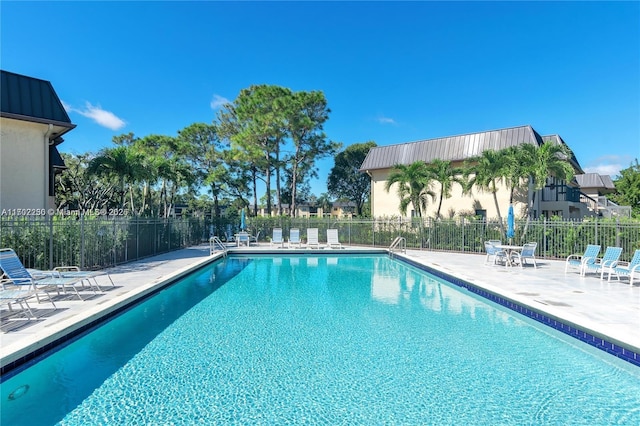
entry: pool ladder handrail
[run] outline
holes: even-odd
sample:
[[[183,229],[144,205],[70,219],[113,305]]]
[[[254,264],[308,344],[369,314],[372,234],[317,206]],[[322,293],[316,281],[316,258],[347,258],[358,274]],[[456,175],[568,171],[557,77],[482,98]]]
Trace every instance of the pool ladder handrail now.
[[[397,236],[393,241],[389,247],[389,251],[391,255],[394,251],[394,249],[399,249],[402,253],[406,253],[406,240],[405,238],[401,236]]]
[[[223,252],[223,256],[226,257],[227,255],[227,249],[225,245],[217,236],[214,236],[209,239],[210,245],[210,255],[213,255],[216,251],[216,247],[220,247]]]

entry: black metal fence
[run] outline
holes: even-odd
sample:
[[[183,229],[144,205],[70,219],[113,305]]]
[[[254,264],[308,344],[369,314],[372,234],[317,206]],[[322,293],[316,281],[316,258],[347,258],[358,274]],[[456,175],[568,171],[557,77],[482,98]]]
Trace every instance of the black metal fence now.
[[[96,217],[57,215],[53,216],[23,217],[0,217],[0,246],[14,248],[27,268],[50,269],[56,266],[67,265],[77,265],[84,269],[97,269],[131,261],[196,244],[201,241],[205,232],[203,220],[189,219],[148,219],[121,217]]]
[[[498,221],[492,221],[468,219],[450,220],[417,219],[409,220],[398,218],[367,220],[300,218],[280,218],[252,218],[247,222],[250,232],[255,235],[259,231],[261,240],[268,240],[274,227],[283,228],[283,235],[287,236],[290,228],[300,228],[303,240],[306,236],[306,228],[319,228],[320,242],[326,242],[326,228],[338,228],[340,240],[343,244],[379,247],[389,247],[397,236],[405,237],[407,248],[457,252],[484,253],[484,240],[500,240],[508,242],[505,236],[506,223],[502,227]],[[537,255],[544,258],[557,259],[565,258],[571,254],[583,252],[587,244],[598,244],[605,248],[609,246],[623,247],[622,259],[629,261],[636,249],[640,249],[640,222],[620,219],[554,220],[541,219],[532,221],[522,220],[515,220],[515,234],[511,243],[520,245],[529,242],[538,242]]]
[[[0,216],[0,247],[12,247],[28,268],[47,269],[63,265],[77,265],[84,269],[98,269],[202,243],[215,234],[223,240],[239,230],[239,223],[232,219],[218,219],[210,222],[202,218],[151,219],[124,217],[56,216],[25,217]],[[405,238],[407,248],[470,253],[483,253],[484,241],[497,239],[507,242],[500,222],[479,220],[407,220],[395,218],[369,220],[316,218],[258,217],[247,219],[247,227],[253,236],[259,232],[259,241],[268,242],[275,227],[283,228],[283,235],[288,237],[290,228],[299,228],[304,241],[307,228],[319,228],[320,242],[326,242],[326,229],[338,228],[340,241],[346,245],[388,247],[398,235]],[[587,244],[598,244],[603,247],[616,246],[623,248],[622,260],[630,260],[635,249],[640,249],[640,223],[632,220],[609,219],[574,221],[541,219],[536,221],[516,221],[513,243],[538,242],[537,256],[545,258],[560,259],[574,253],[582,253]]]

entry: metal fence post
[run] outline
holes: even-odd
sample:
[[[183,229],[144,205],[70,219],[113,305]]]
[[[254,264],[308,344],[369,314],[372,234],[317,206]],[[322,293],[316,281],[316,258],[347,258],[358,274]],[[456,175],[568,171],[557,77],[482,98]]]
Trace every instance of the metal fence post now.
[[[465,237],[465,222],[463,217],[462,219],[462,225],[461,229],[462,235],[462,251],[463,253],[466,252]]]
[[[375,247],[375,229],[376,219],[372,220],[372,246]]]
[[[80,220],[80,268],[83,269],[85,268],[85,261],[84,254],[85,256],[84,250],[85,252],[84,230],[84,214],[81,213]]]
[[[546,258],[547,246],[547,220],[546,215],[543,219],[543,258]]]
[[[134,217],[133,221],[134,220],[136,224],[136,259],[139,259],[139,244],[140,240],[139,229],[139,221],[137,217]]]
[[[50,215],[49,218],[49,268],[47,269],[51,270],[54,268],[53,263],[53,237],[54,239],[53,232],[53,215]]]

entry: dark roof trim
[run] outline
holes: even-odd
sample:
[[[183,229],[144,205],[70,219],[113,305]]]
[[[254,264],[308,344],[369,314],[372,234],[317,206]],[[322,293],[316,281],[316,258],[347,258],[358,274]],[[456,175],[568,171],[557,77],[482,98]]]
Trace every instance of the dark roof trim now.
[[[17,114],[12,113],[0,112],[0,117],[18,120],[25,121],[33,122],[43,124],[50,124],[68,129],[65,133],[70,130],[75,128],[77,126],[69,122],[64,122],[36,117],[28,116]]]

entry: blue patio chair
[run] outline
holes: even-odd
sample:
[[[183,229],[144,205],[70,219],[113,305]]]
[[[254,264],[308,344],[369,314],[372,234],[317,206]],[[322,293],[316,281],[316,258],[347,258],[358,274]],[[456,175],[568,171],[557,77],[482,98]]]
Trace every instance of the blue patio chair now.
[[[36,299],[40,302],[40,290],[46,294],[50,300],[52,300],[48,291],[54,289],[59,295],[61,290],[66,293],[69,289],[73,290],[80,299],[84,301],[78,290],[77,286],[82,284],[86,278],[76,277],[62,277],[58,271],[37,271],[37,273],[32,275],[30,271],[26,269],[13,249],[8,248],[0,249],[0,268],[7,279],[17,286],[30,286],[35,293]]]
[[[620,281],[620,275],[627,276],[629,277],[629,284],[633,286],[634,279],[640,281],[640,249],[636,249],[633,257],[630,262],[627,263],[619,262],[615,265],[607,269],[608,273],[608,281],[610,281],[612,275],[615,275],[618,281]]]
[[[623,249],[620,247],[607,247],[604,254],[602,258],[598,258],[595,262],[591,263],[585,263],[583,266],[582,276],[586,275],[587,272],[592,271],[596,273],[600,272],[601,277],[599,278],[603,279],[605,271],[611,268],[616,267]]]
[[[524,244],[522,250],[519,252],[516,251],[511,253],[512,260],[516,260],[519,263],[520,267],[523,267],[527,259],[529,259],[533,262],[534,268],[538,269],[537,266],[535,256],[535,252],[537,247],[537,242],[530,243]]]
[[[500,258],[504,263],[506,267],[507,263],[507,254],[505,250],[499,248],[495,245],[489,241],[485,241],[484,246],[485,244],[485,250],[487,255],[485,261],[485,266],[489,262],[492,257],[493,259],[493,265],[497,264]]]
[[[288,247],[291,248],[296,247],[301,248],[301,245],[300,232],[298,228],[291,228],[290,230],[290,234],[288,243]]]
[[[569,255],[566,260],[565,265],[565,274],[569,267],[574,267],[579,269],[581,276],[585,264],[594,264],[601,249],[601,245],[588,245],[583,254],[578,253]]]

